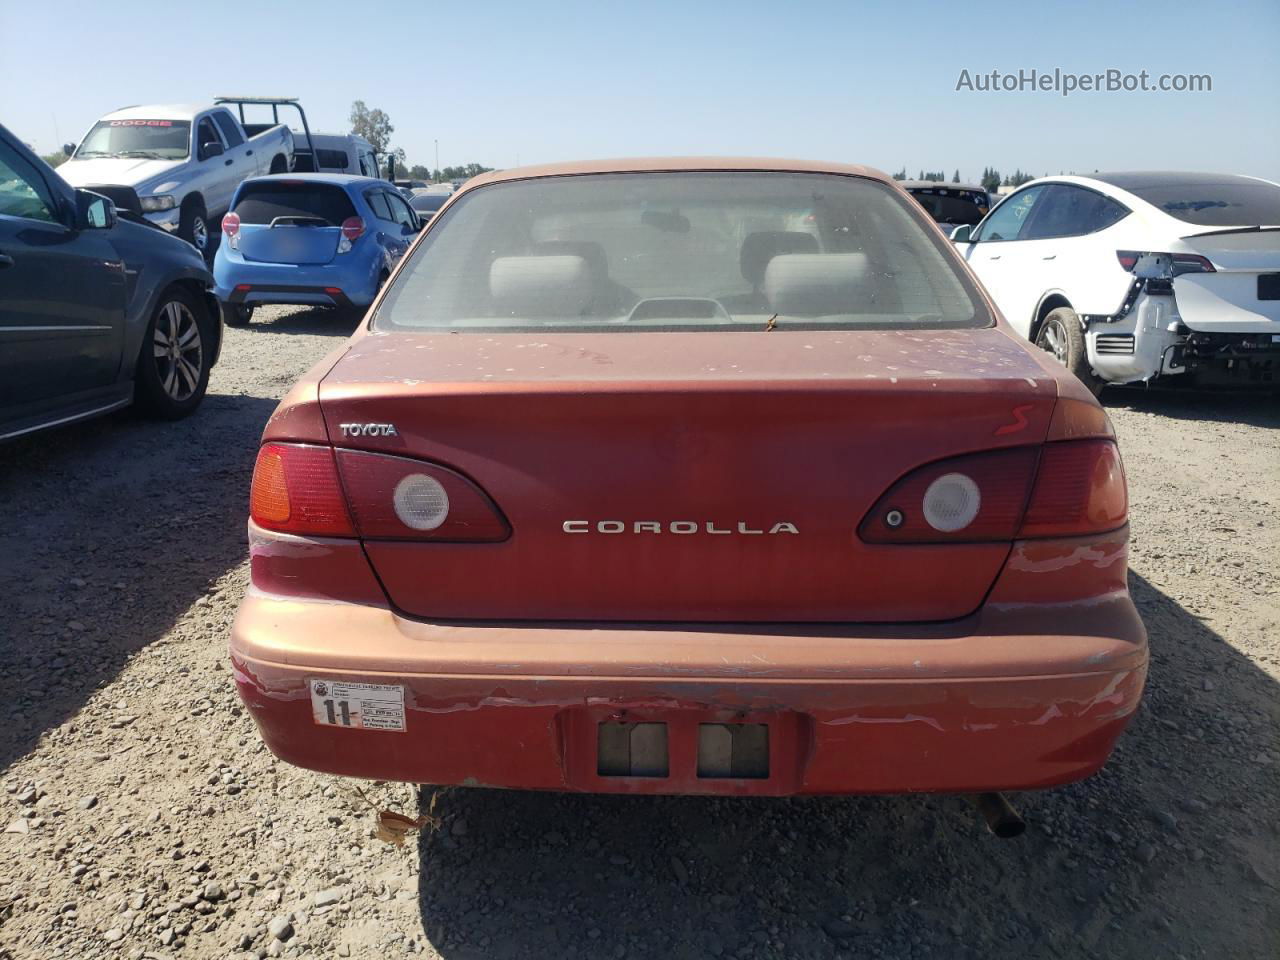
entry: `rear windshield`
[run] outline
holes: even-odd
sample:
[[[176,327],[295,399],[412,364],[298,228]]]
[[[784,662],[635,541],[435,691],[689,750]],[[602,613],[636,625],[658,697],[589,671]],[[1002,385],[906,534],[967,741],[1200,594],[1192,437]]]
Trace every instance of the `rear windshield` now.
[[[944,252],[944,243],[901,195],[875,180],[832,175],[766,172],[691,172],[561,176],[492,184],[462,196],[443,213],[409,259],[375,315],[374,326],[381,329],[671,330],[876,327],[970,327],[991,323],[969,281]]]
[[[77,150],[76,158],[107,157],[135,157],[147,159],[183,159],[189,155],[190,122],[164,119],[124,119],[98,121]]]
[[[1177,219],[1199,226],[1214,227],[1257,225],[1280,225],[1280,186],[1264,182],[1237,182],[1169,183],[1146,187],[1125,187],[1132,193]]]
[[[935,189],[913,189],[909,191],[936,222],[954,225],[977,225],[989,209],[988,198],[986,192],[948,190],[944,188]]]
[[[294,219],[299,222],[313,222],[339,227],[344,220],[357,215],[351,200],[343,189],[335,185],[304,182],[290,183],[278,181],[265,181],[244,184],[234,209],[243,224],[268,224],[281,217]]]
[[[410,204],[416,211],[423,212],[433,212],[438,211],[449,198],[449,195],[439,194],[415,194],[411,199]]]

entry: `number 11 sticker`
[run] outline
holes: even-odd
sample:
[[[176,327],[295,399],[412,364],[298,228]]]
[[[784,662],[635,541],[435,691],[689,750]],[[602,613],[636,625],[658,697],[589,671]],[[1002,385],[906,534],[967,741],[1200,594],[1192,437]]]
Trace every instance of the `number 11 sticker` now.
[[[401,685],[386,685],[318,680],[310,680],[310,688],[313,719],[316,724],[349,728],[404,732],[405,728],[404,689]]]

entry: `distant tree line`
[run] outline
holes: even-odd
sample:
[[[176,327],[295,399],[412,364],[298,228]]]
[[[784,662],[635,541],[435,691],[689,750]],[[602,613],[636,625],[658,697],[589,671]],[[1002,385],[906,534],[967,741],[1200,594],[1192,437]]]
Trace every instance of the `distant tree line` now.
[[[408,165],[404,148],[391,146],[391,137],[395,129],[388,115],[380,109],[368,107],[364,101],[358,100],[352,103],[350,115],[351,132],[366,139],[380,156],[393,158],[395,178],[425,180],[438,182],[467,179],[494,169],[477,163],[448,167],[433,170],[422,164]]]

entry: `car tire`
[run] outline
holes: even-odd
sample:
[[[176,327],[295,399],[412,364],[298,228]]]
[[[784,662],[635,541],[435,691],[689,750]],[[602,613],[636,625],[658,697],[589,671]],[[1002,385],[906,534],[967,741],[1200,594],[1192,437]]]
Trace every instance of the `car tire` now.
[[[221,303],[221,314],[224,325],[232,327],[244,327],[250,325],[254,307],[249,305]]]
[[[1076,312],[1069,307],[1058,307],[1045,316],[1038,327],[1034,341],[1035,345],[1048,353],[1060,362],[1088,387],[1096,397],[1106,382],[1094,374],[1089,363],[1083,326]]]
[[[198,199],[190,199],[184,203],[181,209],[178,234],[183,239],[190,243],[206,258],[209,254],[211,236],[209,231],[208,216],[203,202]]]
[[[135,372],[135,402],[145,412],[160,419],[175,420],[188,416],[198,407],[206,392],[215,346],[214,320],[202,299],[181,287],[175,286],[167,289],[161,296],[148,323]]]
[[[269,171],[270,174],[274,175],[288,172],[288,163],[285,157],[277,154],[272,160]]]

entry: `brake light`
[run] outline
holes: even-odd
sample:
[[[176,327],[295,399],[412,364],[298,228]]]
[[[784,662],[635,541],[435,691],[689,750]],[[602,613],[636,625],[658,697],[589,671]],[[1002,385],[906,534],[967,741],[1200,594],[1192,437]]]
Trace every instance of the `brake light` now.
[[[221,223],[222,232],[230,237],[238,234],[241,223],[240,217],[235,212],[228,212],[223,217]]]
[[[1046,445],[1042,454],[1034,488],[1019,534],[1022,539],[1074,536],[1111,531],[1124,525],[1127,519],[1127,489],[1122,463],[1115,443],[1108,440],[1089,440]]]
[[[486,494],[466,477],[441,466],[398,456],[342,449],[337,451],[338,464],[359,536],[371,539],[426,539],[450,541],[502,541],[510,535],[510,529],[505,519]]]
[[[1026,447],[954,458],[922,467],[899,480],[877,503],[859,525],[859,537],[868,543],[922,543],[981,542],[1089,535],[1118,529],[1127,521],[1127,489],[1117,447],[1112,439],[1092,439],[1047,443],[1043,448]]]
[[[254,522],[264,528],[286,533],[351,538],[355,533],[342,493],[332,449],[326,446],[268,443],[260,449],[254,471],[251,488],[250,513]]]
[[[1169,262],[1169,275],[1175,277],[1187,273],[1216,273],[1216,269],[1206,257],[1194,254],[1128,251],[1116,251],[1117,258],[1122,268],[1129,272],[1133,272],[1141,260],[1146,257],[1157,258],[1155,266],[1159,269],[1159,257]]]

